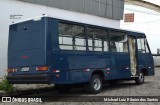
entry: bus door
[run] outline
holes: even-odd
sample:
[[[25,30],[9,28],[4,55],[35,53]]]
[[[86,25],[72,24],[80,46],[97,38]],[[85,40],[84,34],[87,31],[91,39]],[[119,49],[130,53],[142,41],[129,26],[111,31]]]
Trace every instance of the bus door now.
[[[136,47],[135,38],[130,36],[128,38],[129,46],[130,60],[130,66],[131,74],[132,76],[136,76],[137,60],[136,57]]]
[[[151,51],[148,49],[150,49],[148,43],[146,38],[144,44],[145,42],[145,44],[146,58],[145,56],[146,59],[144,60],[148,63],[145,64],[148,65],[148,69],[152,69],[153,71],[154,67],[154,63]]]
[[[147,68],[149,70],[153,70],[154,68],[153,58],[151,52],[150,52],[148,44],[146,39],[144,38],[139,38],[138,40],[137,38],[138,52],[139,59],[138,62],[139,60],[139,65],[141,65],[140,68]]]
[[[128,48],[128,38],[126,33],[115,31],[110,31],[110,50],[112,51],[112,55],[114,59],[114,64],[111,66],[113,66],[112,75],[112,79],[117,79],[126,78],[130,77],[130,72],[129,68],[130,64],[129,62],[130,58]]]
[[[145,39],[145,45],[146,57],[145,56],[146,60],[145,58],[146,63],[146,67],[148,67],[148,69],[150,72],[149,76],[150,75],[154,75],[154,62],[153,57],[148,44],[147,39]]]

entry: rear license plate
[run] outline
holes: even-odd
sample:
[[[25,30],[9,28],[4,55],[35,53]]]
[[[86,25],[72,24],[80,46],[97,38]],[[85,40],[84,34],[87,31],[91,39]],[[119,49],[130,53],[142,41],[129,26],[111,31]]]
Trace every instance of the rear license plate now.
[[[29,71],[29,67],[23,67],[22,66],[21,71]]]

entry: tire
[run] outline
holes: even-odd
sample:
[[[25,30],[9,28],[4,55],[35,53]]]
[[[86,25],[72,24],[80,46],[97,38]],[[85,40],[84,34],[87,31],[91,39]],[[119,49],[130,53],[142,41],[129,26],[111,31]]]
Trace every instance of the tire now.
[[[98,75],[93,75],[91,78],[90,82],[86,84],[85,88],[87,91],[88,92],[92,94],[96,94],[100,92],[102,88],[102,80],[100,76]]]
[[[140,72],[139,76],[135,78],[135,81],[137,85],[139,85],[143,84],[145,79],[144,74],[143,72]]]
[[[59,93],[69,93],[71,89],[71,86],[60,85],[56,85],[55,88]]]

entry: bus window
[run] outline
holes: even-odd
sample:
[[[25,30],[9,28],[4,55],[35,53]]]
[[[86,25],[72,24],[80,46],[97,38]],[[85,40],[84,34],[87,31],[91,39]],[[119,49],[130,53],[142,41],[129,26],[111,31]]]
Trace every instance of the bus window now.
[[[111,31],[109,35],[110,39],[110,48],[112,52],[128,52],[127,36],[125,33],[119,32]]]
[[[149,53],[149,49],[147,45],[148,41],[147,43],[147,39],[145,39],[145,45],[146,53]]]
[[[102,29],[90,28],[88,26],[87,30],[88,40],[88,46],[90,51],[108,51],[108,47],[107,36],[107,31]]]
[[[84,35],[84,27],[76,25],[61,23],[58,24],[59,38],[59,45],[60,49],[71,50],[86,50],[86,43]]]
[[[145,53],[146,52],[146,48],[144,47],[146,47],[145,43],[145,39],[143,38],[139,38],[141,39],[137,39],[138,51],[142,53]]]

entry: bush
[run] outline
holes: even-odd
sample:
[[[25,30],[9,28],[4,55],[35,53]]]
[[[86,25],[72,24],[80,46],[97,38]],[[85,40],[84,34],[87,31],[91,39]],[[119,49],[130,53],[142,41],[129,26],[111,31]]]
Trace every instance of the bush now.
[[[3,79],[0,83],[0,90],[3,90],[7,92],[12,92],[13,90],[13,86],[12,85],[8,83],[6,76],[5,75]]]

